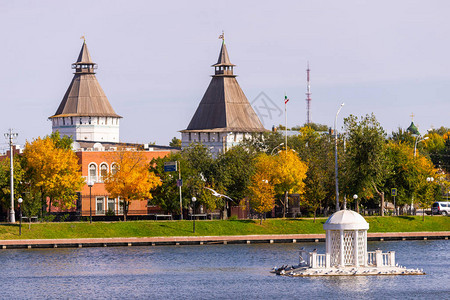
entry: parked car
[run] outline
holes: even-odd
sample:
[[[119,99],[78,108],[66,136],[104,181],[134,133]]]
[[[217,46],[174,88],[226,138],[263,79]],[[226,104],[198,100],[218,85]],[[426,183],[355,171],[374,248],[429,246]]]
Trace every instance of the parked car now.
[[[450,202],[434,202],[432,206],[432,213],[435,214],[449,215],[450,213]]]

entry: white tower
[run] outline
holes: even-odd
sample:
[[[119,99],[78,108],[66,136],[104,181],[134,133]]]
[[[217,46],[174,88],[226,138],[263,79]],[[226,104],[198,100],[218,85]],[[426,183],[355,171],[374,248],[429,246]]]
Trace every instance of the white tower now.
[[[76,62],[72,64],[72,69],[75,69],[74,76],[55,114],[49,118],[52,122],[52,132],[59,131],[62,136],[71,136],[74,141],[105,142],[119,142],[119,120],[122,117],[116,114],[96,78],[94,70],[97,69],[97,64],[93,63],[84,40],[80,53]]]

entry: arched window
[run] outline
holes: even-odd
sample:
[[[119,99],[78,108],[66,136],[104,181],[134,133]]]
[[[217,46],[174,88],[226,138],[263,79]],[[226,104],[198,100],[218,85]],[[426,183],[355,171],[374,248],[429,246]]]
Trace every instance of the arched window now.
[[[89,165],[89,181],[92,182],[96,182],[97,180],[97,166],[93,163]]]
[[[108,170],[108,166],[104,163],[103,162],[100,166],[100,172],[101,180],[103,181],[106,176],[107,176]]]
[[[117,165],[115,163],[111,165],[111,172],[112,174],[116,174],[118,169]]]

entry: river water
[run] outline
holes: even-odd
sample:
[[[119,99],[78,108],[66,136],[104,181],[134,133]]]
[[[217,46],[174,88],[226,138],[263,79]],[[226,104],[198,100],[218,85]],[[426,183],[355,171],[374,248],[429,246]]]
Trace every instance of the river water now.
[[[0,250],[0,282],[2,299],[117,299],[121,298],[142,299],[284,299],[429,299],[450,299],[450,245],[448,239],[436,241],[414,241],[368,242],[368,250],[372,251],[379,247],[384,252],[391,250],[396,251],[397,262],[409,268],[423,268],[427,275],[423,276],[377,276],[296,278],[277,276],[268,272],[273,266],[285,264],[295,264],[298,260],[298,251],[301,246],[311,250],[317,248],[319,253],[325,253],[324,243],[224,245],[174,246],[157,246],[92,248]]]

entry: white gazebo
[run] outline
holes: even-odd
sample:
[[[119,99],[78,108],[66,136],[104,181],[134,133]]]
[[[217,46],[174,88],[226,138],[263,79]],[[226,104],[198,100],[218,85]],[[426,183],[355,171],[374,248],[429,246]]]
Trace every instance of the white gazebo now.
[[[323,227],[326,232],[326,254],[330,256],[330,266],[340,266],[338,267],[353,266],[358,267],[367,265],[367,230],[369,229],[369,225],[365,219],[359,214],[350,210],[340,210],[328,218]]]
[[[369,225],[365,219],[359,214],[350,210],[340,210],[330,216],[323,226],[326,233],[326,254],[318,254],[316,250],[309,252],[302,248],[300,251],[300,260],[298,265],[294,266],[284,266],[280,268],[274,268],[273,272],[280,275],[295,276],[323,276],[356,275],[421,275],[425,274],[422,270],[414,269],[407,269],[395,263],[395,251],[390,251],[384,254],[379,248],[371,252],[367,251],[367,232]]]

